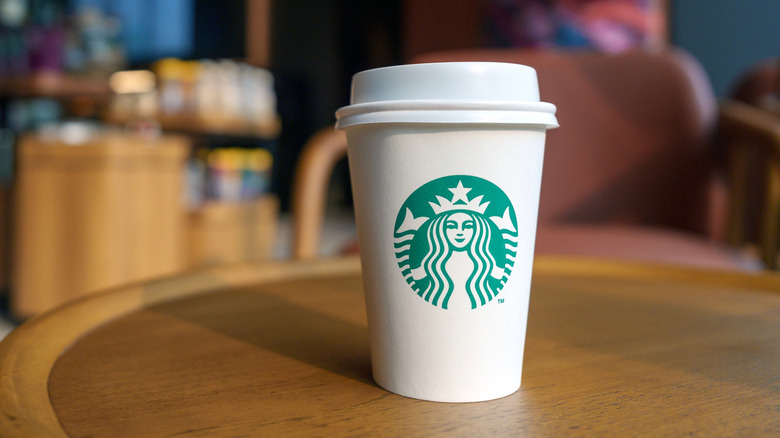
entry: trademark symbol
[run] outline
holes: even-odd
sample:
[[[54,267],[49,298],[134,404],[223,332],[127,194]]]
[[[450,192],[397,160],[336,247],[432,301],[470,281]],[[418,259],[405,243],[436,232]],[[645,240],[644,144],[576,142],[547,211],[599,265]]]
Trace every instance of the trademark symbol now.
[[[504,303],[504,299],[502,298],[500,298],[496,301],[500,304],[503,304]]]

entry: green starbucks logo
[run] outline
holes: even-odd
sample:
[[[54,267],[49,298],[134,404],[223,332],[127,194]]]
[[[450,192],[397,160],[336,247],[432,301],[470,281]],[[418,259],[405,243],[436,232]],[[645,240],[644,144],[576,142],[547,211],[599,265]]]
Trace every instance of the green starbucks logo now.
[[[516,216],[510,200],[500,188],[485,179],[466,175],[454,175],[436,179],[421,186],[410,195],[401,207],[395,223],[394,248],[401,273],[413,291],[427,302],[444,309],[463,307],[474,309],[493,300],[503,288],[512,271],[517,251],[518,237]]]

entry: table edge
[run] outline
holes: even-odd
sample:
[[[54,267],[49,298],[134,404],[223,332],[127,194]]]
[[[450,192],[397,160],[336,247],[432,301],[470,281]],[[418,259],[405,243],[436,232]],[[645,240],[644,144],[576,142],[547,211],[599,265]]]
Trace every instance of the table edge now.
[[[602,277],[606,276],[617,279],[651,278],[656,281],[679,281],[701,285],[726,286],[732,286],[753,289],[772,290],[780,293],[780,274],[773,271],[742,271],[680,265],[670,263],[635,261],[613,258],[550,255],[552,256],[537,256],[534,260],[534,275],[576,275],[590,277]]]
[[[14,437],[40,436],[63,437],[68,436],[60,424],[49,399],[48,386],[49,375],[57,359],[83,335],[112,320],[137,310],[179,298],[212,292],[220,289],[248,284],[260,284],[316,276],[356,275],[360,273],[360,263],[356,257],[349,258],[288,262],[270,261],[253,264],[238,264],[209,268],[160,279],[123,286],[77,300],[29,320],[10,333],[0,344],[0,431],[3,436]],[[19,398],[16,394],[24,394],[24,398]]]

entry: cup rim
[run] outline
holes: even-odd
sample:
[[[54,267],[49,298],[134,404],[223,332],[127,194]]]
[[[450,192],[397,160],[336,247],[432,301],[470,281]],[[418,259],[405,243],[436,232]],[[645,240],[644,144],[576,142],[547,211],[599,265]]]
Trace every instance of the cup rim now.
[[[463,100],[400,100],[362,103],[349,105],[339,108],[336,112],[337,118],[373,112],[408,110],[466,111],[532,111],[555,114],[557,108],[553,103],[534,101],[485,101]]]
[[[402,100],[360,103],[342,107],[336,111],[336,128],[341,129],[355,125],[388,123],[500,124],[531,125],[541,125],[548,129],[559,127],[555,116],[556,108],[553,103],[534,101],[495,101],[441,100]]]

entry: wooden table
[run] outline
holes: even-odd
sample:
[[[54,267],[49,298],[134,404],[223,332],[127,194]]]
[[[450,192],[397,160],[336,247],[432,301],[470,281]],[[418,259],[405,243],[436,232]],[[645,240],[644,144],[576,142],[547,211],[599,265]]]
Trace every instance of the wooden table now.
[[[523,384],[517,393],[496,401],[466,404],[424,402],[387,393],[372,382],[358,262],[355,258],[305,263],[228,266],[128,287],[83,300],[26,323],[0,344],[0,436],[318,436],[418,436],[444,434],[458,436],[683,436],[778,436],[780,432],[780,277],[701,271],[693,269],[557,258],[539,258],[535,266]]]

